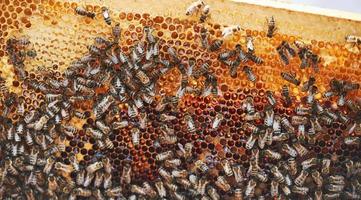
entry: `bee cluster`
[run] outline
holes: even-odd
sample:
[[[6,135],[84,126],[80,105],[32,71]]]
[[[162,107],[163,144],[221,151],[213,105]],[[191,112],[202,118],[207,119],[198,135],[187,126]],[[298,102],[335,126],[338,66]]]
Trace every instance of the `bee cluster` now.
[[[245,36],[245,47],[238,43],[231,49],[226,48],[226,38],[243,30],[239,25],[226,27],[216,37],[213,30],[205,28],[210,15],[210,6],[200,0],[191,4],[186,11],[186,15],[200,15],[196,29],[199,44],[195,45],[211,55],[210,60],[198,58],[192,54],[185,56],[180,47],[166,39],[149,24],[142,27],[142,37],[125,47],[123,41],[124,30],[111,16],[111,10],[105,7],[100,8],[101,17],[106,25],[111,28],[111,37],[95,37],[93,44],[87,46],[87,53],[67,67],[62,75],[55,64],[52,70],[44,71],[39,70],[37,75],[25,70],[26,59],[38,56],[28,38],[9,38],[6,43],[7,55],[19,81],[13,82],[14,87],[22,86],[22,96],[8,90],[4,79],[0,80],[1,99],[0,136],[0,199],[199,199],[203,200],[234,199],[361,199],[361,160],[358,154],[361,148],[361,99],[349,95],[360,88],[359,83],[337,78],[330,79],[327,89],[321,96],[315,76],[309,76],[305,82],[296,73],[283,71],[276,76],[290,84],[283,85],[280,91],[265,89],[257,85],[257,66],[269,61],[256,50],[252,33]],[[288,65],[297,60],[300,70],[310,66],[317,73],[322,59],[310,47],[297,40],[292,43],[284,40],[274,50],[283,64]],[[221,64],[227,73],[235,81],[242,71],[246,81],[256,84],[256,88],[224,89],[220,83],[219,73],[212,68]],[[180,78],[173,95],[163,90],[160,83],[173,74],[176,70]],[[98,14],[81,7],[74,7],[74,13],[90,20],[95,20]],[[275,18],[271,17],[268,21],[268,32],[263,36],[273,38],[277,29]],[[291,87],[299,88],[305,95],[297,101]],[[360,39],[355,36],[347,36],[346,40],[358,46]]]

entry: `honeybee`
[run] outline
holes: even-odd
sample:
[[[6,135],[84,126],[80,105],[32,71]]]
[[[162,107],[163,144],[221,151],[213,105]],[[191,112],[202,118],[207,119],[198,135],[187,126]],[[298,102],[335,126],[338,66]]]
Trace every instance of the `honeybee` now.
[[[255,188],[257,184],[257,182],[252,179],[248,181],[245,191],[245,196],[248,197],[252,197],[254,196]]]
[[[308,153],[308,151],[304,146],[299,143],[294,143],[293,146],[296,150],[299,155],[299,156],[303,157],[304,156]]]
[[[49,157],[46,159],[46,163],[43,169],[43,171],[45,174],[49,174],[51,170],[52,169],[55,162],[55,159],[53,157]]]
[[[288,154],[293,157],[296,157],[297,155],[297,151],[293,148],[287,144],[283,144],[282,149],[282,150]]]
[[[172,182],[172,178],[171,174],[162,167],[161,166],[158,170],[159,175],[168,183],[171,183]]]
[[[123,168],[121,176],[121,183],[124,184],[130,184],[131,180],[131,165],[129,164],[125,164],[123,167]]]
[[[223,115],[221,113],[217,113],[219,114],[216,114],[216,116],[212,124],[212,129],[217,129],[222,121],[223,119]]]
[[[215,185],[220,189],[225,192],[228,192],[231,188],[231,187],[224,177],[222,176],[218,176],[216,182],[215,180]]]
[[[218,200],[220,199],[220,195],[218,194],[216,189],[213,187],[209,187],[207,190],[208,195],[210,196],[212,200]]]
[[[112,20],[111,19],[109,13],[109,9],[107,7],[103,7],[101,8],[103,17],[105,22],[109,25],[111,25]]]
[[[197,160],[194,164],[196,165],[194,166],[202,172],[207,172],[209,169],[210,168],[206,165],[208,164],[206,164],[201,160]]]
[[[352,35],[347,35],[345,38],[346,42],[354,45],[360,45],[361,43],[361,37]]]
[[[185,122],[186,122],[188,131],[191,132],[191,133],[196,131],[195,123],[194,122],[192,117],[190,116],[192,115],[186,114],[188,115],[184,116]]]
[[[233,34],[240,31],[241,30],[243,29],[239,26],[241,25],[235,25],[233,26],[227,27],[222,30],[222,37],[225,38],[231,35],[232,34]]]
[[[140,131],[139,129],[134,127],[134,128],[131,129],[131,132],[132,144],[135,146],[139,145],[140,135]]]
[[[171,151],[165,151],[165,152],[158,154],[157,153],[156,160],[160,161],[167,160],[172,157],[173,157],[173,152]]]
[[[301,187],[301,185],[302,187],[304,183],[309,174],[310,173],[305,170],[302,170],[298,176],[296,177],[294,181],[296,185]]]
[[[252,135],[254,134],[251,134],[248,139],[246,143],[246,149],[252,149],[255,143],[257,138]]]
[[[313,180],[318,188],[321,188],[323,184],[323,179],[321,175],[321,173],[316,170],[315,170],[311,173],[311,178],[312,176]]]
[[[211,45],[210,45],[208,49],[212,52],[214,52],[220,49],[223,44],[223,40],[217,39],[213,41]]]
[[[200,32],[201,40],[202,48],[207,49],[209,48],[208,36],[208,32],[206,28],[204,27],[202,27]]]
[[[267,33],[267,37],[272,38],[274,34],[277,29],[275,20],[273,16],[272,15],[269,19],[265,19],[267,20],[268,29]]]
[[[197,0],[199,1],[196,1],[191,4],[190,5],[186,10],[186,15],[188,16],[192,15],[196,12],[200,10],[205,4],[202,0]]]
[[[57,170],[61,171],[65,173],[71,173],[73,171],[73,167],[70,165],[66,165],[62,163],[58,162],[57,161],[54,165],[54,168]]]
[[[84,8],[80,7],[76,7],[75,10],[75,12],[79,15],[88,17],[93,19],[95,17],[95,13],[88,11],[87,12]]]
[[[264,151],[264,154],[270,158],[276,160],[280,160],[282,156],[281,155],[280,153],[279,153],[268,149]]]
[[[298,194],[302,195],[306,195],[308,193],[309,189],[310,188],[306,187],[293,186],[292,188],[292,192]]]
[[[281,77],[285,80],[297,86],[300,85],[300,80],[297,79],[295,74],[290,73],[286,72],[281,72]]]
[[[98,170],[102,168],[103,168],[103,163],[101,162],[95,162],[95,163],[88,165],[86,168],[87,173],[93,173]]]
[[[112,185],[112,175],[108,173],[104,173],[104,177],[103,184],[104,189],[107,189],[111,187]]]
[[[167,196],[166,190],[162,181],[159,180],[155,182],[155,186],[158,193],[159,197],[163,198]]]
[[[294,131],[294,128],[286,117],[282,117],[280,123],[281,121],[281,125],[286,129],[288,133],[294,133],[295,129]]]
[[[210,11],[210,7],[209,5],[205,5],[202,10],[202,11],[199,21],[201,22],[199,23],[204,23],[209,15]]]
[[[112,29],[113,42],[114,41],[116,43],[118,43],[120,39],[121,34],[121,30],[120,23],[116,23]]]
[[[224,159],[221,163],[224,171],[227,177],[228,176],[232,176],[233,174],[233,173],[232,169],[228,160]]]
[[[304,161],[301,163],[303,171],[304,170],[305,170],[317,164],[318,162],[319,161],[315,158],[311,158],[309,159],[308,159]]]

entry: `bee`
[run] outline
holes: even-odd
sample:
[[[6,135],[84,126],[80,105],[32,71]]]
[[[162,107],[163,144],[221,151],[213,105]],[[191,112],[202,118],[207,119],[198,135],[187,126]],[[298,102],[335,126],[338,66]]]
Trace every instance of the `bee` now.
[[[121,30],[122,30],[120,26],[120,23],[116,23],[112,29],[113,42],[114,41],[116,43],[118,43],[120,39],[121,34]]]
[[[179,159],[173,159],[171,160],[167,159],[166,161],[165,159],[164,165],[165,167],[170,168],[176,168],[181,165],[181,160]]]
[[[345,184],[345,178],[341,175],[333,175],[335,176],[330,176],[328,177],[329,181],[329,183],[337,185],[341,185],[344,186]]]
[[[247,66],[244,66],[243,69],[243,71],[246,75],[248,80],[254,82],[256,81],[256,77],[253,72],[251,68]]]
[[[103,17],[105,22],[107,23],[105,24],[111,25],[112,20],[111,19],[110,17],[108,8],[104,7],[101,8]]]
[[[347,35],[345,38],[346,42],[354,45],[360,45],[361,43],[361,37],[356,36],[352,35]]]
[[[104,173],[103,188],[106,189],[110,188],[112,185],[112,175],[108,173]]]
[[[232,169],[236,183],[242,183],[244,179],[242,170],[240,165],[234,165],[236,166],[232,166]]]
[[[185,122],[186,122],[188,131],[192,133],[196,131],[196,129],[195,124],[191,115],[187,114],[188,115],[184,116]]]
[[[344,185],[338,185],[330,184],[326,186],[326,189],[331,192],[337,192],[335,193],[340,192],[344,189]]]
[[[127,163],[127,164],[124,165],[123,168],[121,176],[121,183],[124,184],[130,184],[131,180],[131,174],[132,168],[131,170],[131,165]]]
[[[220,49],[223,44],[223,40],[217,39],[213,41],[210,45],[208,49],[212,52],[214,52]]]
[[[298,194],[302,195],[306,195],[308,193],[309,189],[310,188],[306,187],[293,186],[292,188],[292,192]]]
[[[281,155],[280,153],[279,153],[268,149],[264,151],[264,154],[268,157],[275,160],[280,160],[282,156]]]
[[[80,186],[83,185],[83,184],[85,180],[85,170],[81,170],[77,173],[76,180],[76,184]]]
[[[293,146],[296,150],[299,156],[301,157],[305,156],[308,152],[307,148],[306,148],[302,145],[299,143],[294,143]]]
[[[168,183],[171,183],[172,182],[172,178],[171,174],[162,167],[161,166],[158,170],[159,175]]]
[[[83,185],[84,187],[88,187],[92,182],[93,178],[94,180],[95,174],[96,173],[91,173],[87,172],[87,173],[84,180]]]
[[[296,177],[294,181],[296,185],[301,187],[301,185],[302,187],[304,183],[309,174],[310,173],[305,170],[302,170],[298,176]]]
[[[303,85],[301,90],[304,92],[308,91],[310,88],[310,87],[314,85],[316,80],[314,76],[311,75],[308,80],[309,81],[306,81]]]
[[[140,135],[140,130],[137,128],[132,128],[131,131],[132,144],[135,146],[139,145]]]
[[[195,163],[196,168],[200,170],[202,172],[207,172],[209,169],[210,168],[206,165],[208,164],[206,164],[202,161],[201,160],[197,160]]]
[[[220,198],[220,196],[217,191],[214,187],[209,187],[207,190],[208,195],[212,198],[211,199],[215,200],[219,200]]]
[[[153,29],[151,27],[147,26],[146,25],[143,29],[143,30],[145,34],[145,36],[147,40],[150,44],[154,44],[156,43],[156,39],[153,34],[152,35]]]
[[[158,161],[168,160],[169,159],[173,157],[173,152],[171,151],[167,151],[159,154],[157,154],[156,159]]]
[[[227,27],[222,30],[222,37],[225,38],[235,33],[240,31],[242,28],[241,29],[240,25],[236,25],[228,27]]]
[[[274,112],[272,108],[273,107],[266,107],[265,110],[264,124],[268,127],[271,127],[273,125],[274,121]]]
[[[204,23],[209,15],[210,11],[210,7],[209,5],[205,5],[202,10],[202,11],[199,21],[201,22],[199,23]]]
[[[276,182],[279,183],[283,183],[285,182],[285,178],[284,176],[279,170],[277,166],[272,166],[271,170],[271,174],[272,173],[274,177]]]
[[[300,86],[300,82],[297,78],[296,80],[296,75],[294,74],[289,73],[285,72],[281,72],[281,77],[285,80],[293,84],[298,86],[299,84]]]
[[[4,166],[11,175],[15,175],[15,176],[19,174],[19,171],[15,168],[11,159],[9,158],[5,158]]]
[[[225,192],[228,192],[231,188],[231,187],[224,177],[222,176],[218,176],[216,182],[215,180],[215,185],[220,189]]]
[[[97,171],[95,174],[94,182],[94,186],[95,188],[99,188],[101,185],[103,181],[104,175],[104,173],[100,171]],[[84,173],[83,174],[84,176]]]
[[[308,123],[308,119],[307,117],[297,116],[292,116],[291,120],[291,124],[296,125],[306,125]]]
[[[257,182],[252,179],[248,181],[245,191],[245,196],[248,197],[253,197],[255,192],[255,188],[257,184]]]
[[[93,19],[95,17],[95,13],[88,11],[87,12],[84,8],[80,7],[76,7],[75,10],[76,14],[83,16],[85,16]]]
[[[102,167],[103,169],[103,163],[101,162],[95,162],[95,163],[88,165],[86,168],[87,173],[92,173],[96,172],[96,171],[101,169]]]
[[[286,196],[289,196],[291,193],[291,191],[287,185],[281,185],[281,189]]]
[[[260,170],[257,174],[256,172],[255,179],[256,177],[259,181],[264,183],[268,181],[268,176],[265,172],[261,170],[261,172]]]
[[[36,148],[32,148],[30,151],[29,160],[29,164],[31,165],[35,165],[38,157],[39,151],[40,150]]]
[[[272,38],[274,34],[277,29],[275,20],[273,16],[272,15],[269,19],[265,19],[267,20],[268,29],[267,33],[267,37]]]
[[[292,157],[296,157],[297,155],[297,151],[293,148],[287,144],[283,144],[282,146],[282,150],[288,154]]]
[[[186,10],[186,15],[189,16],[194,14],[194,13],[199,11],[205,4],[202,0],[197,0],[199,1],[196,1],[191,4],[190,5]]]
[[[282,117],[280,122],[281,122],[282,127],[285,128],[288,133],[294,133],[295,129],[294,131],[294,128],[286,117]]]
[[[155,186],[158,194],[159,196],[159,197],[163,198],[167,196],[167,194],[166,190],[162,181],[159,180],[155,182]]]
[[[147,195],[148,196],[152,198],[155,198],[157,195],[157,193],[153,188],[148,182],[144,182],[143,185],[144,190],[146,191]]]
[[[52,169],[55,162],[55,161],[53,157],[49,157],[46,159],[46,163],[43,169],[43,171],[45,174],[49,174],[51,170]]]
[[[200,32],[201,40],[202,48],[207,49],[209,48],[208,36],[208,32],[206,28],[204,27],[202,27]]]
[[[65,173],[71,173],[73,171],[73,167],[71,165],[67,165],[59,162],[56,162],[54,165],[54,169],[61,171]]]
[[[234,200],[242,200],[243,198],[243,193],[242,189],[238,188],[236,188],[234,192]]]
[[[330,171],[330,167],[331,161],[330,159],[323,159],[322,162],[321,173],[324,175],[328,175]]]
[[[286,56],[285,48],[282,42],[276,49],[281,60],[285,65],[288,65],[289,63],[289,59],[287,55]]]
[[[271,106],[275,106],[277,102],[274,96],[274,93],[271,91],[266,91],[266,94],[268,102]]]
[[[76,194],[76,196],[86,197],[90,197],[92,195],[92,191],[90,189],[80,188],[76,188],[72,191]]]
[[[251,36],[247,36],[246,39],[246,44],[247,50],[249,54],[253,54],[254,50],[254,46],[253,41],[254,40]]]
[[[231,167],[229,161],[224,159],[221,163],[226,176],[232,176],[233,174],[232,168]]]
[[[250,53],[248,53],[247,56],[249,59],[250,60],[255,63],[259,65],[262,64],[263,64],[263,59],[262,58]]]
[[[122,188],[121,186],[117,186],[117,187],[107,189],[105,192],[106,196],[111,197],[109,198],[118,197],[121,199],[122,199]]]
[[[272,197],[278,197],[279,195],[279,182],[272,180],[271,183],[270,192]]]
[[[270,146],[271,144],[272,146],[273,138],[273,132],[271,128],[267,128],[265,134],[264,139],[266,144]]]
[[[223,119],[223,115],[221,113],[217,113],[219,114],[216,114],[216,116],[212,124],[212,129],[217,129],[222,121]]]
[[[181,179],[183,179],[187,178],[188,174],[188,171],[186,170],[173,170],[171,173],[173,177]],[[190,181],[189,184],[191,184]]]
[[[308,159],[304,161],[301,163],[303,171],[304,170],[305,170],[317,164],[318,162],[319,161],[315,158],[311,158],[309,159]]]
[[[112,128],[116,130],[118,129],[122,129],[123,128],[128,127],[129,123],[128,121],[124,120],[119,122],[116,121],[112,123]]]
[[[323,177],[322,179],[321,173],[316,170],[314,170],[311,174],[311,176],[313,180],[318,188],[321,188],[323,184]]]
[[[255,143],[257,138],[252,135],[254,134],[251,134],[249,138],[247,140],[246,145],[246,149],[252,149]]]

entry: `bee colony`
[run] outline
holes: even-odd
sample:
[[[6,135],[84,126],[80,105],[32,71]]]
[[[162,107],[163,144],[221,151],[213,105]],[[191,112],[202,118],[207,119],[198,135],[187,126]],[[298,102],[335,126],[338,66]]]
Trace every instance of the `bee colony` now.
[[[206,0],[190,1],[143,0],[104,1],[0,0],[0,115],[0,199],[200,199],[205,200],[230,199],[361,199],[361,127],[360,68],[361,22],[225,1]]]

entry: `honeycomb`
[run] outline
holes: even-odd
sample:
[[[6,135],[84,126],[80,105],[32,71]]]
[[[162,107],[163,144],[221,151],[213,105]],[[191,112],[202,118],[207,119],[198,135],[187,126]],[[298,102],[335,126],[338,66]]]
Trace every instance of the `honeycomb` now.
[[[74,155],[80,166],[86,166],[105,158],[109,159],[113,169],[111,175],[115,184],[122,181],[125,167],[130,165],[132,170],[132,179],[136,185],[146,181],[153,183],[164,177],[160,171],[162,157],[168,152],[176,153],[182,150],[174,143],[162,142],[164,127],[174,131],[177,142],[182,145],[192,144],[191,154],[194,160],[182,159],[179,169],[194,171],[196,159],[215,164],[209,174],[211,182],[228,175],[222,169],[222,160],[249,168],[254,157],[254,151],[247,148],[248,139],[253,136],[253,129],[245,125],[247,113],[243,107],[244,102],[251,97],[254,102],[255,111],[260,113],[268,108],[267,92],[272,91],[278,103],[273,109],[275,115],[291,120],[296,113],[296,108],[305,106],[309,94],[298,86],[287,81],[280,76],[281,72],[293,73],[301,83],[308,81],[311,75],[315,78],[318,91],[314,98],[326,109],[352,116],[360,122],[360,112],[354,112],[346,106],[338,106],[336,96],[328,99],[321,96],[330,89],[330,82],[335,79],[361,84],[361,56],[358,45],[346,44],[343,38],[347,35],[361,35],[361,22],[333,18],[232,2],[206,1],[211,7],[211,14],[205,23],[199,23],[199,16],[185,16],[185,10],[191,1],[178,2],[161,0],[157,1],[81,1],[29,0],[0,0],[0,75],[2,79],[1,114],[8,117],[10,121],[2,120],[4,124],[8,123],[18,125],[23,119],[16,106],[6,113],[8,105],[4,103],[6,93],[18,95],[15,103],[24,102],[25,114],[46,106],[46,94],[38,88],[31,87],[31,83],[42,83],[53,79],[60,82],[66,79],[67,68],[89,52],[88,47],[93,44],[95,37],[112,38],[112,27],[118,22],[121,28],[119,47],[124,54],[130,55],[135,45],[145,38],[144,27],[152,27],[154,36],[159,38],[160,58],[171,59],[168,49],[173,47],[182,61],[195,60],[194,72],[206,62],[210,65],[209,72],[215,75],[221,96],[187,94],[179,100],[178,105],[168,105],[161,111],[156,108],[165,97],[176,95],[182,80],[182,74],[175,66],[157,80],[155,101],[144,105],[141,112],[147,114],[147,120],[145,127],[140,128],[139,145],[134,145],[132,132],[136,126],[132,124],[125,128],[113,130],[108,137],[112,144],[113,148],[104,148],[93,135],[89,134],[88,127],[96,127],[97,116],[92,112],[97,99],[83,100],[72,104],[74,109],[81,112],[78,116],[74,116],[67,122],[78,130],[73,136],[57,137],[53,138],[55,144],[64,144],[64,149],[54,153],[55,161],[70,166]],[[360,129],[349,134],[351,123],[335,121],[328,124],[324,123],[321,131],[314,136],[308,135],[301,139],[306,145],[309,153],[306,158],[298,159],[299,163],[311,158],[332,160],[332,174],[346,173],[345,163],[349,160],[356,162],[360,161],[360,142],[346,146],[344,141],[348,136],[359,138]],[[293,44],[297,41],[303,41],[312,52],[320,56],[318,73],[311,67],[300,69],[301,59],[290,57],[288,66],[282,62],[276,49],[283,41]],[[260,65],[249,60],[241,65],[234,76],[230,75],[228,66],[219,60],[219,53],[240,45],[244,48],[247,46],[247,37],[253,37],[255,52],[263,61]],[[12,38],[26,38],[31,42],[23,49],[36,52],[35,57],[28,56],[24,62],[25,78],[19,78],[19,71],[15,70],[7,48],[7,41]],[[208,29],[210,41],[222,38],[222,29],[239,23],[245,30],[239,31],[224,39],[221,50],[213,52],[202,48],[201,27]],[[109,110],[109,121],[133,121],[127,112],[129,104],[121,102],[116,110]],[[273,37],[267,37],[266,17],[274,16],[278,28]],[[255,190],[255,196],[261,198],[270,190],[265,182],[260,181]],[[203,88],[206,80],[202,77],[190,79],[188,84],[195,90]],[[283,103],[283,85],[288,85],[293,104],[289,106]],[[78,15],[73,11],[79,6],[96,14],[94,19]],[[235,191],[230,192],[219,186],[217,190],[219,194],[227,199],[234,199]],[[101,14],[104,6],[109,8],[112,24],[105,23]],[[100,98],[110,90],[107,85],[94,89],[95,96]],[[277,165],[278,161],[265,156],[260,161],[260,166]],[[360,103],[360,90],[351,90],[346,97]],[[251,81],[242,70],[243,66],[248,66],[256,77],[256,81]],[[193,132],[188,130],[186,116],[191,116],[196,128]],[[212,124],[219,112],[223,117],[218,128],[212,128]],[[47,188],[48,174],[37,182],[39,187]],[[266,123],[263,116],[252,121],[258,126]],[[47,199],[47,194],[33,191],[38,195],[35,199]],[[78,175],[78,171],[71,171],[66,177],[75,179]],[[21,189],[22,185],[14,183],[16,187],[8,194],[14,194]],[[0,157],[3,163],[8,159],[5,152],[1,152]],[[171,115],[176,117],[166,122],[161,116]],[[307,178],[306,183],[313,186],[312,178]],[[281,145],[273,145],[273,149],[282,149]],[[235,183],[233,178],[227,177],[228,182]],[[43,148],[44,152],[49,152],[51,148]],[[307,198],[301,195],[295,197]]]

